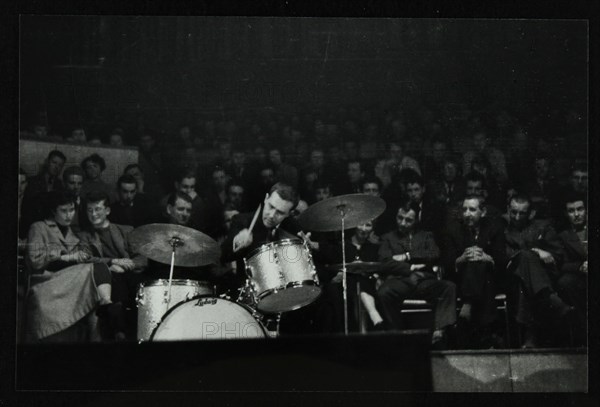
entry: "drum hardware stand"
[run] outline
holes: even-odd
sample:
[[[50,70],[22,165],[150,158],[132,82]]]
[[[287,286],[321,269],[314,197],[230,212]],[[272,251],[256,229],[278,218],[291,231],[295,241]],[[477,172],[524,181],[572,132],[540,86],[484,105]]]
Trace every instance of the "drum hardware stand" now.
[[[313,270],[311,274],[312,274],[313,279],[318,286],[320,284],[316,269],[314,265],[313,259],[311,251],[307,242],[307,240],[304,240],[304,246],[311,264],[313,264]]]
[[[252,315],[256,320],[260,321],[264,321],[263,324],[268,334],[268,337],[273,338],[278,338],[280,334],[280,322],[282,313],[277,313],[275,320],[271,317],[266,316],[260,313],[254,308]],[[275,331],[271,330],[274,322],[275,326]]]
[[[244,260],[244,265],[246,272],[246,279],[245,286],[239,289],[239,294],[237,302],[241,302],[243,298],[243,293],[247,293],[250,298],[252,302],[252,307],[254,308],[257,306],[258,300],[254,283],[251,279],[251,271],[250,266],[247,262],[245,257]]]
[[[276,325],[275,338],[279,337],[280,333],[279,331],[280,327],[280,322],[282,314],[283,313],[279,313],[277,314]]]
[[[339,210],[341,218],[341,228],[342,238],[341,242],[342,246],[342,280],[343,292],[344,314],[344,331],[345,335],[348,335],[348,318],[347,283],[347,274],[345,256],[345,223],[344,221],[346,213],[345,214],[346,205],[342,204],[337,206],[338,211]]]
[[[183,240],[175,236],[170,239],[169,244],[172,248],[171,262],[169,275],[168,288],[166,293],[166,297],[167,309],[168,309],[170,303],[171,295],[171,288],[174,268],[175,260],[175,253],[177,247],[182,247],[184,244]]]

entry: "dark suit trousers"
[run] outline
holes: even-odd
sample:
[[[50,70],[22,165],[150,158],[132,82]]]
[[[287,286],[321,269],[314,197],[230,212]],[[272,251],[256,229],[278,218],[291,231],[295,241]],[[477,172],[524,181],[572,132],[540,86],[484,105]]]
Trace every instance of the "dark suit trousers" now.
[[[139,285],[142,282],[147,278],[143,273],[124,272],[126,273],[112,273],[112,285],[111,300],[114,302],[121,302],[125,307],[134,308],[137,306],[135,300]]]
[[[473,321],[479,325],[487,325],[493,322],[496,316],[495,297],[495,288],[493,271],[493,267],[491,263],[478,261],[476,262],[468,262],[460,265],[458,269],[459,277],[459,294],[464,301],[472,303],[473,309]]]
[[[343,290],[342,283],[335,282],[331,282],[323,286],[320,305],[315,321],[317,331],[321,333],[337,333],[344,332],[344,311]],[[366,277],[358,275],[354,275],[347,273],[348,328],[350,332],[359,332],[359,317],[356,312],[360,298],[357,292],[357,283],[360,283],[361,291],[368,293],[375,297],[374,287],[374,283]]]
[[[390,329],[402,330],[402,302],[406,299],[421,299],[434,303],[434,329],[440,329],[452,325],[456,322],[456,285],[449,281],[439,280],[432,278],[424,279],[419,281],[415,284],[412,283],[409,277],[389,277],[378,290],[377,295],[379,301],[382,314]]]
[[[548,289],[552,290],[552,278],[551,280],[552,271],[542,263],[537,254],[528,250],[523,250],[512,260],[515,267],[513,273],[521,282],[525,290],[526,295],[534,296],[544,289]]]
[[[566,273],[559,278],[557,284],[557,291],[560,297],[568,304],[575,307],[575,321],[574,319],[575,334],[578,342],[583,344],[587,335],[587,275],[583,273]]]
[[[538,312],[538,304],[536,300],[536,295],[544,291],[553,292],[552,271],[551,266],[547,266],[542,263],[537,254],[528,250],[522,250],[513,260],[513,274],[517,279],[519,285],[517,305],[516,319],[520,324],[530,325],[537,316],[533,316]]]

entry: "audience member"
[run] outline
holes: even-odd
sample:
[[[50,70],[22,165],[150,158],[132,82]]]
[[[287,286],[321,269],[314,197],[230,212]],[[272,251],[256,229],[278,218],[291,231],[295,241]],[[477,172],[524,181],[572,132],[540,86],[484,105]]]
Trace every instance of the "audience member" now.
[[[298,188],[298,182],[299,178],[297,169],[283,161],[280,148],[275,147],[269,148],[269,160],[271,165],[275,172],[275,176],[278,182],[283,182],[294,187],[294,188]]]
[[[110,210],[108,218],[111,222],[120,225],[136,228],[143,225],[151,223],[157,220],[158,216],[155,204],[148,199],[145,194],[139,192],[137,188],[137,181],[132,175],[122,175],[117,182],[117,200],[110,205]]]
[[[70,166],[63,171],[63,181],[64,189],[74,196],[75,214],[71,223],[71,229],[76,233],[80,232],[81,227],[85,225],[87,221],[87,217],[85,213],[85,206],[82,198],[81,197],[81,192],[83,184],[84,173],[80,166]]]
[[[233,178],[228,184],[226,191],[226,200],[225,205],[227,205],[231,208],[239,211],[240,212],[245,212],[247,207],[246,203],[245,194],[245,189],[241,182]]]
[[[105,331],[105,336],[111,339],[122,340],[129,338],[135,341],[135,332],[132,317],[127,320],[126,309],[134,310],[136,306],[135,299],[138,284],[142,281],[139,276],[132,276],[132,273],[139,273],[143,271],[147,264],[146,258],[134,252],[128,237],[134,227],[123,225],[119,225],[111,222],[108,217],[111,212],[108,195],[101,191],[92,191],[85,196],[85,209],[88,219],[88,226],[78,234],[83,249],[92,256],[91,262],[105,264],[111,272],[111,297],[116,324]]]
[[[562,199],[568,224],[565,229],[558,234],[562,247],[563,257],[560,269],[560,276],[557,282],[557,292],[564,301],[575,308],[575,318],[572,322],[574,329],[574,337],[576,344],[585,346],[587,337],[587,302],[588,246],[587,211],[587,198],[581,194],[574,193]]]
[[[506,269],[504,231],[503,225],[496,219],[486,217],[485,200],[479,195],[470,195],[464,198],[462,206],[463,211],[461,222],[451,221],[445,229],[443,234],[442,257],[447,277],[457,275],[452,279],[457,282],[458,292],[462,302],[459,318],[468,324],[472,324],[475,329],[466,340],[466,345],[485,348],[493,345],[491,341],[492,325],[496,317],[496,309],[495,298],[497,291],[496,287],[504,282],[503,276]]]
[[[444,280],[438,280],[433,272],[432,268],[440,257],[440,252],[431,232],[420,229],[417,211],[408,203],[399,208],[397,214],[397,229],[382,236],[379,252],[379,260],[385,263],[384,267],[388,273],[392,274],[383,283],[376,293],[380,302],[382,315],[389,329],[396,330],[402,329],[403,325],[402,306],[403,300],[407,298],[425,299],[434,303],[434,331],[432,342],[435,344],[443,340],[444,330],[456,323],[456,287],[454,283]]]
[[[65,155],[60,150],[52,150],[48,155],[38,175],[31,177],[27,180],[27,187],[23,196],[22,203],[22,219],[21,226],[26,234],[33,222],[39,221],[44,219],[44,202],[47,198],[47,193],[57,190],[61,190],[63,187],[60,177],[63,167],[66,161]]]
[[[467,173],[473,170],[473,160],[478,156],[483,156],[490,164],[493,172],[489,175],[503,184],[507,181],[508,177],[506,169],[506,164],[504,154],[499,150],[491,146],[491,138],[489,133],[486,129],[478,128],[472,134],[472,149],[464,154],[463,159],[463,173]]]
[[[347,160],[347,166],[346,179],[338,184],[335,195],[341,195],[358,193],[362,193],[362,180],[365,176],[365,170],[361,161],[357,160]]]
[[[197,180],[195,172],[183,167],[177,174],[173,186],[173,191],[186,195],[191,199],[192,205],[189,221],[185,222],[187,226],[198,230],[205,233],[209,232],[211,222],[208,217],[209,215],[206,204],[201,196],[196,192]],[[168,206],[169,207],[168,201],[173,195],[171,194],[164,197],[160,203],[160,209],[163,213],[163,217],[169,218]]]
[[[108,195],[113,203],[116,199],[115,187],[103,181],[101,177],[106,168],[105,160],[98,154],[94,153],[83,160],[81,166],[85,174],[85,178],[80,192],[83,197],[93,190],[103,191]]]
[[[412,176],[404,180],[405,190],[408,198],[411,204],[416,210],[416,215],[421,230],[433,232],[437,242],[445,219],[445,214],[443,208],[433,200],[426,199],[426,189],[423,178],[419,176]]]
[[[555,324],[562,325],[571,314],[572,309],[555,291],[555,281],[558,275],[557,265],[561,263],[561,250],[560,241],[554,229],[548,221],[534,219],[535,215],[530,198],[522,195],[516,195],[511,198],[508,208],[509,214],[509,223],[505,233],[507,254],[510,261],[509,270],[515,278],[513,284],[517,304],[516,321],[524,326],[525,332],[524,347],[536,347],[542,339],[549,339],[547,322],[552,320]]]

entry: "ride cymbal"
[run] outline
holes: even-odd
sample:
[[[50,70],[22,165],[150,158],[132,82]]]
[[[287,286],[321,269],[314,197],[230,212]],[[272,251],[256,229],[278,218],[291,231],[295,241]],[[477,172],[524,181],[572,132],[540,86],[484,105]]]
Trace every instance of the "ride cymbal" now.
[[[315,203],[303,212],[298,219],[301,226],[305,229],[311,231],[325,232],[338,231],[342,231],[342,215],[344,219],[344,230],[354,228],[361,224],[374,219],[383,213],[386,207],[385,201],[379,197],[363,194],[349,194],[334,197]]]
[[[203,233],[191,228],[179,225],[171,224],[150,224],[139,227],[132,231],[130,237],[133,248],[141,254],[155,261],[166,264],[171,264],[171,258],[174,246],[175,248],[175,266],[192,267],[203,266],[217,262],[220,256],[220,248],[217,242],[210,237]]]

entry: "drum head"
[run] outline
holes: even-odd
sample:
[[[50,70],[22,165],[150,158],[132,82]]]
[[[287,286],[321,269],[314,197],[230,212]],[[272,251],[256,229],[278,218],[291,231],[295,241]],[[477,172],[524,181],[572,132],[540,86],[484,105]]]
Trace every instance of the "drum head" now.
[[[266,243],[258,247],[253,250],[248,254],[247,259],[250,259],[255,256],[266,251],[276,248],[281,248],[286,246],[290,246],[297,245],[302,246],[304,242],[300,239],[296,238],[290,239],[285,239],[269,242],[271,243]]]
[[[266,333],[261,323],[255,319],[247,309],[240,305],[224,299],[212,297],[199,297],[179,304],[171,309],[163,318],[152,334],[151,341],[207,340],[266,338]]]
[[[321,290],[318,286],[311,284],[313,282],[306,282],[299,285],[293,285],[282,290],[271,290],[263,295],[257,305],[258,310],[267,314],[286,312],[295,310],[305,306],[315,301],[321,295]]]

